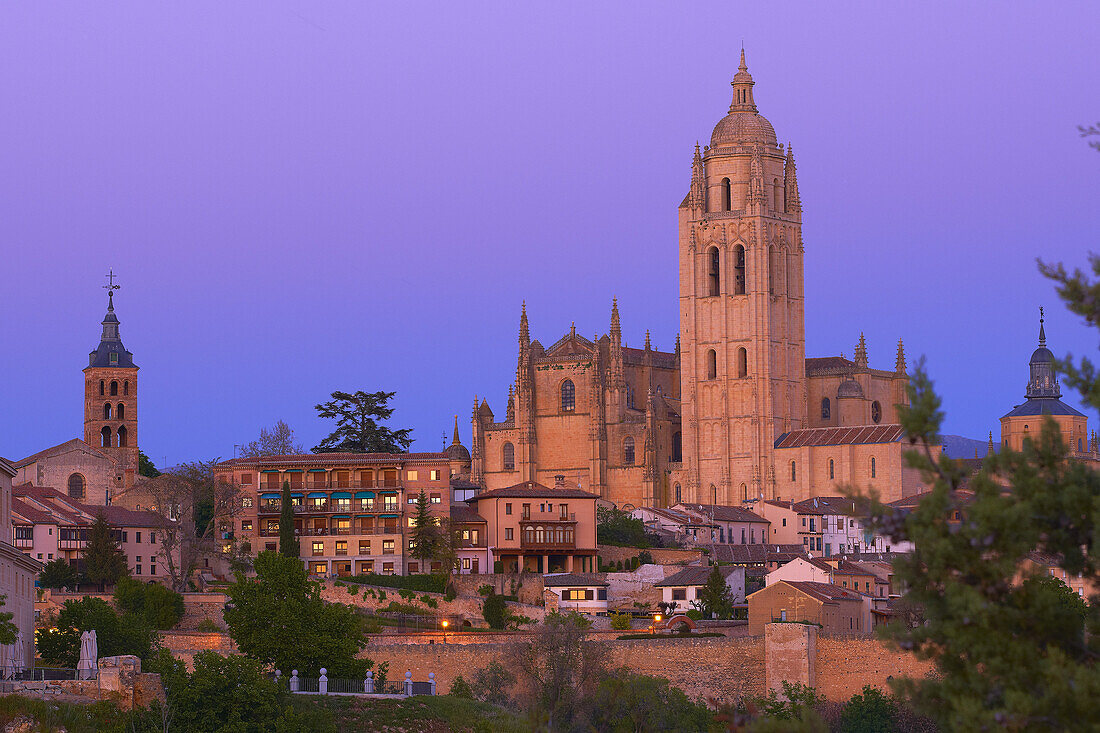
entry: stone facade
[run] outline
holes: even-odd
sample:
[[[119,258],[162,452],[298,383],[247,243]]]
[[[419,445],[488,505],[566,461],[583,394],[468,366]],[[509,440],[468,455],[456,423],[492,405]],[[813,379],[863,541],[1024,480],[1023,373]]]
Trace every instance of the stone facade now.
[[[0,593],[4,596],[3,611],[13,614],[12,621],[18,629],[23,647],[20,656],[26,667],[32,666],[35,655],[35,640],[34,636],[35,622],[34,604],[35,600],[35,579],[42,565],[24,554],[13,545],[12,510],[12,479],[17,470],[8,462],[0,457]],[[0,644],[0,668],[11,662],[15,648]]]

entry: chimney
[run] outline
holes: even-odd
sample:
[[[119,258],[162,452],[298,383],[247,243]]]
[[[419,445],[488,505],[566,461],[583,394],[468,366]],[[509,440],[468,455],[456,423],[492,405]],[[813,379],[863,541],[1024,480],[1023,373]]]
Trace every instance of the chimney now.
[[[561,474],[557,474],[559,475],[555,475],[555,488],[565,488],[565,476]]]

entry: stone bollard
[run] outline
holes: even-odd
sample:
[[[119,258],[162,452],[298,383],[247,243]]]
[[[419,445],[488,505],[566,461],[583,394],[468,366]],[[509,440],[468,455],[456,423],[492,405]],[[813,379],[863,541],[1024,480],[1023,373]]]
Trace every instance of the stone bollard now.
[[[436,684],[435,675],[432,671],[429,675],[430,695],[436,695]]]
[[[319,687],[319,693],[323,695],[328,693],[328,679],[326,675],[326,668],[320,668]]]
[[[296,669],[292,671],[292,675],[289,682],[290,690],[291,692],[295,693],[299,691],[299,686],[300,684],[298,675],[298,671]]]
[[[412,696],[412,688],[411,671],[407,671],[405,676],[404,689],[404,694],[407,696]]]
[[[364,694],[374,694],[374,685],[373,672],[368,670],[366,674],[366,678],[364,681]]]

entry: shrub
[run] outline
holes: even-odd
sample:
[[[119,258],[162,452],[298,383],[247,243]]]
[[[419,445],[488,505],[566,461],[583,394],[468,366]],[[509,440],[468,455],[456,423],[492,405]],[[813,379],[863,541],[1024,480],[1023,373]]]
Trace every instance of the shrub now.
[[[634,673],[626,669],[618,669],[605,674],[585,701],[583,714],[590,730],[631,730],[676,731],[704,733],[712,728],[713,717],[705,704],[694,702],[682,691],[670,685],[667,679]]]
[[[502,596],[490,593],[484,600],[482,606],[483,617],[490,627],[496,629],[502,629],[506,628],[508,620],[508,614],[506,602]]]
[[[338,580],[337,579],[334,583],[335,588],[336,587],[341,587],[345,586],[345,582]]]
[[[385,591],[378,591],[377,598],[378,601],[385,601],[387,597]]]
[[[415,616],[424,616],[429,617],[433,615],[427,610],[415,605],[392,601],[385,606],[378,609],[378,612],[387,613],[397,613]]]
[[[216,622],[210,619],[204,619],[197,624],[196,629],[203,632],[220,632],[221,629]]]
[[[100,657],[130,654],[146,659],[153,651],[158,636],[142,614],[127,612],[120,616],[105,600],[93,597],[85,597],[79,600],[67,600],[58,615],[56,629],[42,630],[36,636],[40,656],[47,662],[73,668],[79,660],[80,632],[94,629],[97,633],[97,639]]]
[[[398,595],[403,599],[407,601],[413,601],[416,597],[416,593],[407,589],[402,589],[398,591]]]
[[[493,661],[486,667],[477,671],[474,678],[475,697],[484,702],[503,707],[508,707],[511,701],[508,693],[516,680],[515,676],[498,661]]]
[[[494,563],[494,573],[499,574],[503,573],[503,561],[497,560]]]
[[[455,677],[450,688],[449,695],[456,697],[467,699],[474,699],[473,691],[469,684],[464,679],[461,675]]]
[[[868,685],[863,687],[862,691],[852,696],[841,712],[839,728],[847,733],[873,733],[877,731],[892,730],[896,729],[897,713],[897,705],[890,697],[877,688]]]
[[[356,595],[358,594],[358,590],[356,589],[354,585],[348,585],[347,584],[346,589],[349,595]]]
[[[639,564],[653,564],[654,560],[652,554],[648,550],[644,550],[637,556]]]
[[[494,591],[494,587],[488,584],[484,584],[478,587],[477,591],[479,595],[486,596],[492,595]]]
[[[122,611],[143,617],[149,625],[161,630],[167,630],[177,625],[184,613],[184,601],[182,595],[158,583],[144,583],[129,577],[119,578],[114,595],[116,603]]]
[[[416,592],[444,593],[446,579],[441,575],[435,574],[420,574],[405,576],[393,575],[367,574],[354,576],[347,578],[349,582],[365,585],[399,589],[405,589]]]
[[[698,610],[693,608],[686,611],[686,616],[694,621],[702,620],[704,614]]]
[[[615,630],[627,630],[631,628],[631,616],[624,613],[611,613],[609,615],[611,628]]]
[[[448,587],[444,595],[444,601],[449,602],[454,601],[457,595],[453,586],[448,586]]]
[[[431,608],[438,608],[438,602],[433,598],[427,595],[422,595],[420,601],[426,605]]]
[[[382,624],[380,619],[372,615],[367,615],[363,617],[362,628],[363,632],[367,634],[374,634],[381,633],[382,629]]]

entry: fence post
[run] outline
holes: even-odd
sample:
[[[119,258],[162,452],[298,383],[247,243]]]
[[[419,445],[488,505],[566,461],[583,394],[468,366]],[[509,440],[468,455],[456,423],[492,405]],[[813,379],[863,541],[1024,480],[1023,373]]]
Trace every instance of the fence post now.
[[[407,696],[412,696],[412,689],[411,670],[406,672],[404,686],[404,694]]]
[[[364,681],[364,693],[369,694],[374,693],[374,688],[373,671],[367,671],[365,680]]]
[[[430,695],[436,695],[436,684],[435,675],[432,671],[429,675]]]
[[[326,668],[320,668],[319,687],[319,694],[325,695],[328,691],[328,679],[326,675]]]
[[[290,691],[295,693],[299,691],[299,685],[298,670],[294,669],[296,670],[292,670],[292,675],[289,682],[290,686]]]

